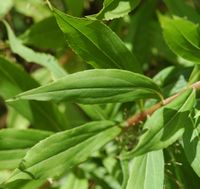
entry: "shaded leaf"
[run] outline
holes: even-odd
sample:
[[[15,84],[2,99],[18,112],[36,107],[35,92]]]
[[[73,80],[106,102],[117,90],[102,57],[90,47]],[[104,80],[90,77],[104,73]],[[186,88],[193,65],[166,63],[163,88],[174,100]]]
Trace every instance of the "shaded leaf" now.
[[[62,116],[62,114],[60,114],[56,105],[50,102],[43,102],[39,103],[34,101],[17,101],[15,102],[11,102],[8,104],[14,108],[14,109],[31,122],[33,127],[48,130],[52,130],[56,131],[61,130],[65,127],[65,122]],[[16,64],[10,62],[2,57],[0,57],[0,96],[4,99],[10,98],[12,96],[35,87],[38,87],[39,85],[36,81],[32,79],[29,75]]]
[[[136,147],[131,151],[126,153],[123,157],[124,159],[129,158],[144,154],[150,151],[157,150],[168,147],[170,145],[176,141],[177,139],[181,137],[185,129],[188,125],[189,119],[190,121],[189,114],[191,109],[193,108],[195,100],[195,91],[189,89],[179,96],[173,101],[164,107],[163,107],[159,109],[148,119],[144,125],[144,129],[148,130],[141,136],[141,137]]]
[[[1,130],[0,131],[0,169],[14,169],[18,167],[22,159],[25,155],[29,148],[33,146],[41,140],[51,135],[52,134],[51,132],[36,130],[29,129],[27,130],[7,129],[3,129]]]
[[[81,103],[86,103],[90,104],[95,103],[122,102],[126,102],[131,101],[138,99],[144,98],[155,97],[155,98],[160,96],[160,91],[156,84],[149,78],[142,75],[127,71],[114,69],[93,69],[72,74],[67,76],[48,85],[37,88],[18,95],[11,100],[23,99],[46,100],[64,100],[73,101]]]
[[[187,158],[189,162],[193,169],[200,178],[200,118],[198,117],[195,121],[195,119],[190,121],[190,124],[188,124],[184,133],[183,138],[183,147]]]
[[[51,136],[37,144],[27,152],[26,156],[23,159],[18,170],[16,170],[9,180],[9,182],[20,179],[37,179],[57,176],[62,174],[74,166],[81,163],[87,159],[91,154],[99,149],[108,142],[113,139],[120,134],[121,130],[118,126],[114,126],[116,123],[109,121],[102,121],[100,122],[92,122],[73,129],[62,132],[57,133]]]
[[[54,17],[49,17],[31,26],[25,33],[20,36],[21,41],[27,45],[31,45],[35,47],[44,48],[48,48],[55,49],[55,50],[64,46],[65,44],[64,37],[58,26]],[[56,39],[55,41],[55,37],[56,35]]]
[[[70,16],[59,11],[55,9],[54,14],[56,18],[58,25],[65,35],[66,39],[68,43],[74,51],[95,68],[115,68],[124,69],[136,72],[141,72],[141,68],[136,58],[127,48],[118,36],[110,29],[104,24],[96,20],[82,19]]]
[[[17,38],[16,37],[10,27],[6,22],[4,22],[6,26],[8,33],[9,40],[12,51],[17,54],[23,58],[28,62],[33,62],[48,68],[48,70],[52,73],[55,78],[60,78],[66,75],[66,73],[59,64],[56,59],[52,55],[38,52],[36,52],[29,48],[23,45],[21,41]]]

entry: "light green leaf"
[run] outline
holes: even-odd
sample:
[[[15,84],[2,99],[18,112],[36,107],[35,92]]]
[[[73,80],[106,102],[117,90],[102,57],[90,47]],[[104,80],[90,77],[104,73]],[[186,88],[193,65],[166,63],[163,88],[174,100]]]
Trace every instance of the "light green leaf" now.
[[[47,6],[45,6],[45,2],[42,0],[14,0],[14,5],[17,11],[20,12],[20,13],[33,18],[36,22],[41,20],[45,18],[50,16],[52,14]]]
[[[113,19],[122,17],[127,15],[139,5],[140,1],[141,0],[104,0],[103,8],[98,14],[89,16],[90,17],[96,17],[98,19],[107,20],[111,20]]]
[[[160,97],[160,91],[156,84],[149,78],[142,75],[127,71],[123,70],[111,69],[93,69],[72,74],[67,76],[48,85],[37,88],[20,94],[10,100],[28,99],[41,100],[43,101],[48,100],[62,100],[73,101],[81,103],[86,103],[90,104],[95,103],[122,102],[135,101],[133,100],[152,97]]]
[[[12,7],[13,5],[13,0],[8,0],[4,1],[6,0],[1,0],[0,3],[1,4],[0,9],[0,18],[1,18],[6,14],[7,14]]]
[[[18,101],[14,102],[10,102],[9,105],[11,106],[18,112],[23,116],[29,120],[34,128],[38,128],[47,130],[51,130],[58,131],[63,129],[65,125],[65,122],[56,105],[50,102],[44,102],[40,103],[35,101]],[[40,85],[34,80],[23,70],[16,64],[10,62],[2,57],[0,57],[0,95],[4,100],[24,91],[29,90],[32,88],[37,87]]]
[[[63,35],[58,26],[54,17],[49,17],[31,26],[25,33],[20,36],[20,38],[24,44],[33,46],[39,48],[48,48],[57,50],[65,45],[65,40]],[[55,37],[56,35],[56,39],[55,41]]]
[[[164,185],[164,159],[162,151],[153,151],[138,157],[134,158],[132,163],[131,172],[127,185],[126,189],[163,189]]]
[[[135,56],[129,51],[125,45],[117,35],[109,28],[104,24],[99,21],[95,20],[86,19],[82,19],[70,16],[59,11],[55,10],[54,14],[56,18],[58,25],[65,35],[66,39],[68,43],[74,51],[95,68],[115,68],[124,69],[136,72],[141,72],[141,68]]]
[[[29,48],[23,45],[21,41],[15,36],[9,25],[5,22],[4,22],[6,26],[8,33],[9,40],[10,46],[13,52],[17,54],[23,58],[28,62],[33,62],[41,65],[48,68],[48,70],[52,73],[55,78],[60,78],[66,75],[66,73],[64,69],[62,69],[56,59],[52,55],[38,52],[36,52]]]
[[[108,142],[113,139],[120,134],[121,130],[118,126],[114,126],[116,123],[109,121],[101,121],[99,122],[92,122],[73,129],[62,132],[57,133],[51,136],[37,144],[27,152],[20,165],[19,170],[16,170],[9,180],[9,182],[20,179],[37,179],[57,176],[62,174],[74,166],[81,163],[87,159],[92,153],[100,149],[104,145]]]
[[[179,96],[173,101],[164,107],[163,107],[159,109],[148,119],[144,125],[144,130],[147,130],[141,137],[136,147],[131,151],[126,153],[123,157],[124,159],[129,158],[141,155],[146,153],[150,151],[162,149],[167,147],[173,143],[179,138],[181,137],[184,132],[185,129],[188,125],[189,119],[190,121],[189,115],[190,111],[193,107],[195,102],[195,91],[189,89]]]
[[[193,169],[200,178],[200,118],[199,118],[192,120],[191,118],[190,124],[188,124],[184,133],[183,138],[183,144],[185,153],[188,160]]]
[[[199,26],[187,20],[182,18],[176,17],[173,19],[167,17],[162,15],[159,15],[159,19],[162,27],[165,40],[168,45],[173,52],[179,56],[185,59],[194,63],[200,64],[200,48],[199,43],[200,41]]]
[[[33,146],[41,140],[51,135],[52,134],[51,132],[36,130],[29,129],[27,130],[7,129],[3,129],[1,130],[0,131],[0,169],[14,169],[18,167],[22,159],[25,155],[29,148]]]
[[[67,175],[65,181],[60,188],[61,189],[88,189],[88,180],[84,178],[79,177],[72,173],[71,173]]]

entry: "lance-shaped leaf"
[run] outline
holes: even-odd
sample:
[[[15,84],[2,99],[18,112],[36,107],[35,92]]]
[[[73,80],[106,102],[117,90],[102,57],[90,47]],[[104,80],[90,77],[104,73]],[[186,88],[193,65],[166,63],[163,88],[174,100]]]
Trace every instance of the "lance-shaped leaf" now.
[[[14,102],[10,102],[9,105],[13,107],[16,111],[29,120],[34,128],[38,128],[47,130],[51,130],[58,131],[63,129],[63,126],[65,122],[62,116],[63,115],[59,113],[58,109],[54,103],[48,102],[41,102],[41,103],[33,101],[16,101]],[[6,99],[12,97],[12,96],[22,92],[39,86],[39,84],[33,79],[23,70],[16,64],[10,62],[2,57],[0,57],[0,96],[4,99]]]
[[[29,129],[27,130],[7,129],[4,129],[0,130],[0,169],[14,169],[18,167],[20,162],[25,155],[29,148],[30,148],[40,141],[40,140],[44,139],[52,134],[51,132],[36,130]]]
[[[58,25],[65,35],[66,39],[68,43],[74,51],[95,68],[115,68],[124,69],[136,72],[140,72],[141,70],[140,65],[137,60],[135,56],[129,51],[125,45],[117,35],[109,28],[104,24],[97,20],[83,19],[73,17],[65,14],[57,10],[56,9],[54,14],[56,18]]]
[[[188,126],[187,126],[183,136],[183,145],[186,156],[189,162],[193,169],[200,178],[200,117],[198,117],[195,121],[195,119],[190,121],[190,125],[189,123]]]
[[[103,8],[98,14],[89,16],[90,17],[96,17],[97,19],[110,20],[117,18],[123,17],[124,16],[129,14],[127,13],[129,13],[139,5],[140,1],[141,0],[104,0]]]
[[[162,151],[160,150],[161,151],[156,151],[150,152],[141,156],[133,158],[132,166],[130,169],[130,176],[127,184],[126,189],[163,189],[164,181],[164,159]]]
[[[32,62],[36,63],[45,67],[53,74],[54,78],[60,78],[66,75],[66,74],[65,70],[61,67],[56,59],[52,55],[38,52],[36,52],[29,48],[23,45],[22,43],[15,35],[8,24],[5,22],[4,22],[8,32],[8,35],[10,46],[13,52],[17,54],[23,58],[28,62]]]
[[[187,60],[191,61],[195,63],[200,64],[200,48],[199,43],[200,41],[199,26],[185,19],[177,17],[174,17],[174,19],[169,18],[165,16],[159,15],[159,19],[162,27],[165,40],[168,45],[173,52],[179,56]]]
[[[110,121],[103,121],[99,122],[94,122],[88,123],[79,127],[52,135],[34,146],[26,155],[23,159],[20,165],[19,170],[18,168],[7,182],[13,181],[19,179],[38,179],[56,176],[60,175],[67,171],[74,166],[84,161],[94,152],[100,149],[104,145],[108,142],[116,137],[121,132],[121,128],[115,125],[115,123]]]
[[[160,92],[160,91],[156,84],[149,78],[142,75],[127,71],[123,70],[111,69],[93,69],[72,74],[67,76],[48,85],[37,88],[20,94],[10,100],[22,99],[45,100],[62,100],[73,101],[81,103],[98,103],[119,102],[123,102],[132,101],[138,99],[152,97],[158,97]]]
[[[157,150],[162,149],[167,147],[173,143],[179,138],[181,137],[185,129],[188,125],[189,119],[190,121],[189,115],[190,111],[193,107],[195,102],[195,91],[191,89],[189,89],[179,96],[173,101],[164,107],[157,110],[146,122],[143,128],[147,130],[141,137],[137,145],[132,151],[128,152],[124,155],[123,154],[123,158],[130,158],[134,156],[138,156],[154,150]]]

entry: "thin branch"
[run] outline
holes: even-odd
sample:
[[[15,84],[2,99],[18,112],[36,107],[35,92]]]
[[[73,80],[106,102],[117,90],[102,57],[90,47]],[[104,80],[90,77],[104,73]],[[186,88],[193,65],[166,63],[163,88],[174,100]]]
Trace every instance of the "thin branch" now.
[[[181,94],[188,88],[184,88],[184,89],[179,92],[176,94],[154,105],[148,109],[135,115],[134,115],[126,120],[125,125],[126,127],[130,127],[136,125],[141,122],[145,120],[147,116],[148,116],[152,115],[155,111],[161,107],[166,105],[168,104]],[[197,82],[191,85],[190,86],[189,88],[192,88],[197,90],[200,89],[200,81]]]

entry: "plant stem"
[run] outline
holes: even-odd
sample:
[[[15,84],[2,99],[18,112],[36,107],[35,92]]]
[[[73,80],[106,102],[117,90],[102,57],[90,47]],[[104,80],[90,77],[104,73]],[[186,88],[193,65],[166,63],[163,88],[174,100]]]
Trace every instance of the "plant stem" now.
[[[187,88],[182,89],[181,91],[174,95],[161,101],[160,102],[145,110],[144,111],[134,115],[127,119],[124,124],[127,127],[131,127],[138,124],[139,123],[145,120],[147,116],[148,116],[152,115],[155,111],[161,107],[166,105],[168,104],[181,94],[186,90],[189,89]],[[200,81],[196,82],[189,86],[190,87],[188,88],[192,88],[196,90],[199,90],[200,88]]]

